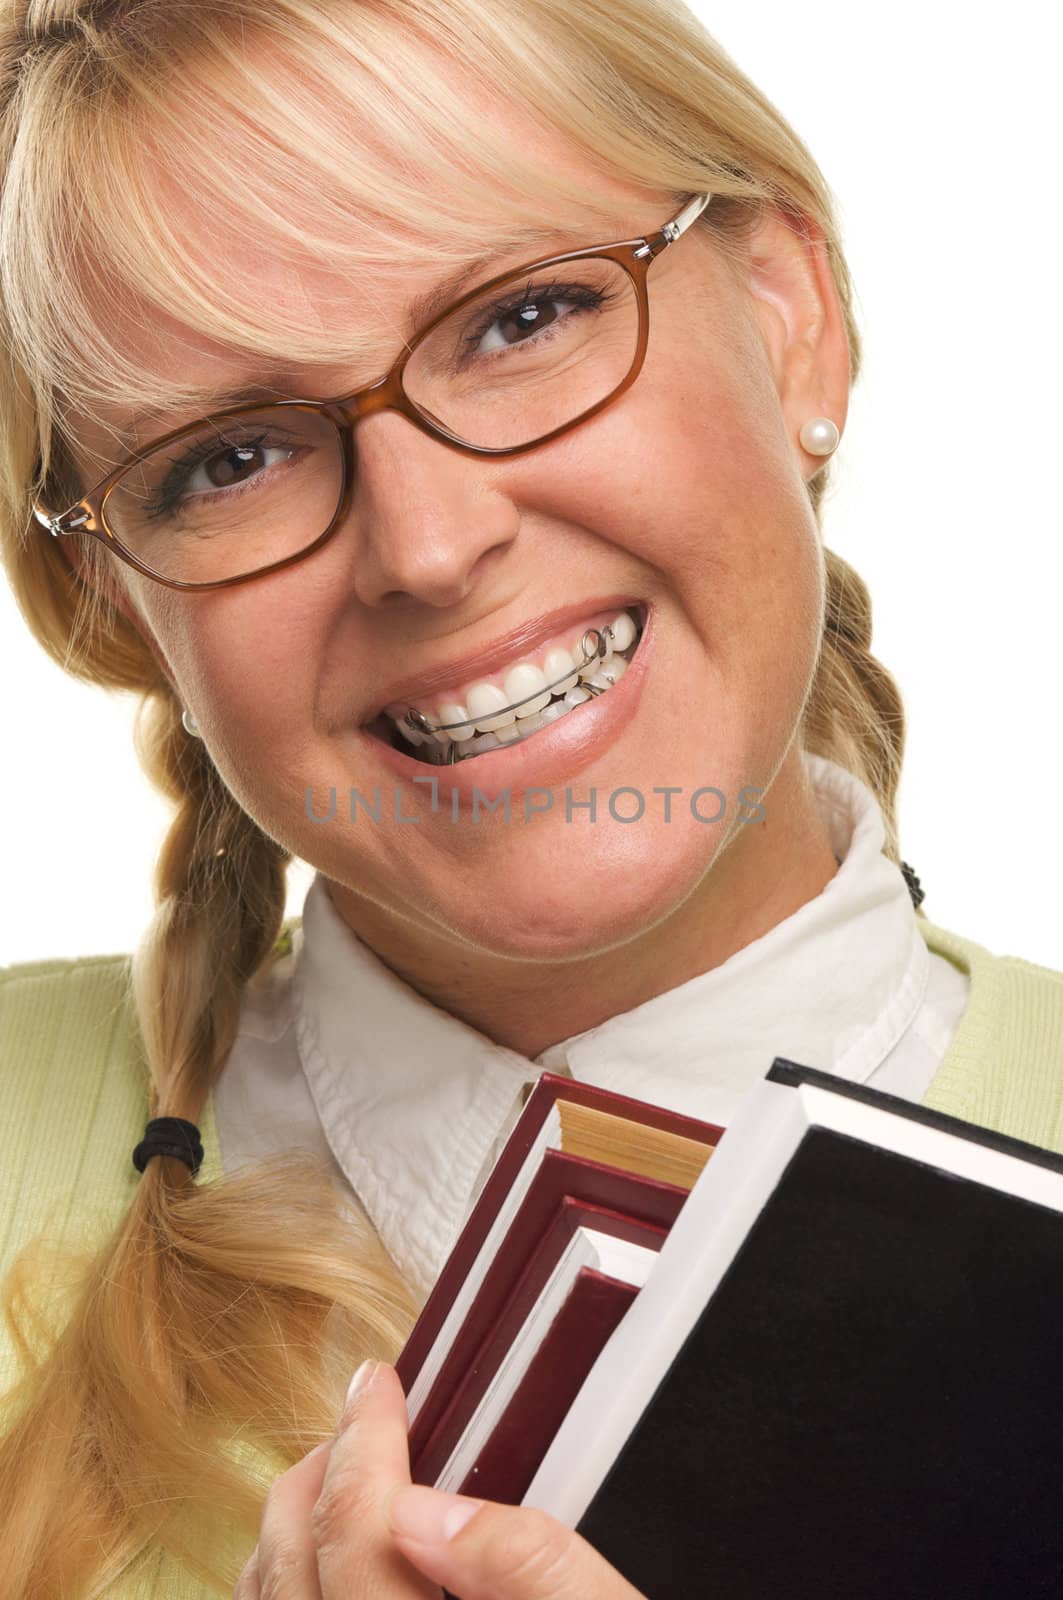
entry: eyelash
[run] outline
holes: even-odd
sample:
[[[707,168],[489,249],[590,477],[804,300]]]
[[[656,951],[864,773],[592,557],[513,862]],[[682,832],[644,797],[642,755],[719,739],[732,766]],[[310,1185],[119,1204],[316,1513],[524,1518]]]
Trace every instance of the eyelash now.
[[[228,443],[229,448],[257,449],[271,437],[265,432],[253,438],[230,441],[215,439],[202,442],[189,448],[185,454],[174,459],[171,467],[156,499],[144,507],[144,514],[150,520],[155,520],[172,512],[178,503],[182,491],[195,468]]]
[[[603,292],[581,284],[554,282],[545,286],[532,286],[530,282],[527,288],[495,302],[485,310],[474,330],[461,341],[468,347],[475,346],[491,326],[500,318],[526,305],[544,301],[562,301],[589,309],[599,309],[609,296]],[[227,442],[231,448],[257,449],[269,439],[275,448],[277,438],[263,433],[254,438],[231,441],[209,440],[192,447],[182,456],[176,458],[156,500],[144,507],[144,513],[149,520],[155,520],[172,512],[177,505],[182,491],[193,471]],[[224,492],[230,495],[238,492],[238,488]]]
[[[599,309],[607,297],[604,293],[581,284],[555,282],[545,286],[532,287],[530,281],[527,288],[491,305],[485,311],[476,328],[462,343],[473,346],[494,322],[503,316],[528,304],[548,300],[559,300],[582,306],[587,309]]]

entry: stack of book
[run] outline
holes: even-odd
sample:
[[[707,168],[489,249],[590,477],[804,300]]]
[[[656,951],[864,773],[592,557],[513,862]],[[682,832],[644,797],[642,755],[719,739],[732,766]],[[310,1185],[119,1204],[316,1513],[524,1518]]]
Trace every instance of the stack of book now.
[[[585,1378],[649,1275],[650,1267],[723,1129],[548,1073],[542,1073],[396,1365],[407,1393],[413,1481],[518,1504]]]
[[[1063,1596],[1063,1157],[788,1061],[779,1057],[725,1129],[545,1072],[537,1082],[396,1364],[407,1394],[413,1480],[492,1500],[538,1505],[581,1532],[649,1600],[888,1597]]]

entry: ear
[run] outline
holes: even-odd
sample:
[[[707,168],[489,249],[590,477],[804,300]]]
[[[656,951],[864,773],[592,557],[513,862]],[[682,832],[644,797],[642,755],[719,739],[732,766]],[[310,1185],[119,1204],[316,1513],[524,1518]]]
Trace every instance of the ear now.
[[[55,541],[63,558],[85,586],[101,592],[129,622],[153,655],[163,675],[169,683],[176,697],[180,698],[171,669],[150,627],[117,577],[108,574],[101,589],[98,573],[85,560],[78,538],[67,539],[61,538]]]
[[[752,313],[760,327],[789,435],[803,463],[806,480],[824,465],[824,457],[811,454],[800,444],[800,430],[810,418],[829,417],[843,433],[848,411],[850,380],[850,355],[844,319],[824,237],[817,224],[805,217],[791,219],[776,207],[769,207],[751,237],[748,285]]]

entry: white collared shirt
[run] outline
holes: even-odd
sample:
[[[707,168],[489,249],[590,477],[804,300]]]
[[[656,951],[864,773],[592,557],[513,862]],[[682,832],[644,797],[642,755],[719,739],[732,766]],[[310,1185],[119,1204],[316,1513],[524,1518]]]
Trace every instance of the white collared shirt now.
[[[914,1100],[922,1098],[953,1036],[967,1001],[969,978],[925,946],[903,874],[882,852],[884,826],[877,800],[862,782],[832,761],[805,755],[816,802],[840,868],[820,894],[717,967],[530,1058],[498,1044],[422,996],[381,962],[341,919],[319,874],[310,885],[291,953],[275,964],[268,989],[246,993],[238,1035],[215,1093],[216,1124],[224,1170],[295,1147],[320,1153],[355,1213],[373,1225],[417,1300],[423,1304],[522,1105],[522,1089],[545,1068],[726,1126],[740,1100],[779,1055]]]

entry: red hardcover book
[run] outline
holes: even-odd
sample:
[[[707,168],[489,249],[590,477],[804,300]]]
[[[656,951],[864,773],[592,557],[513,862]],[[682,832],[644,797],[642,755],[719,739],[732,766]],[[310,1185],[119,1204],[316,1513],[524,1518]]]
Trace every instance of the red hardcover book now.
[[[475,1295],[426,1390],[425,1377],[429,1370],[423,1367],[418,1391],[411,1397],[410,1455],[420,1471],[420,1457],[447,1410],[457,1404],[463,1379],[493,1337],[507,1309],[522,1294],[527,1304],[534,1300],[570,1236],[555,1231],[560,1209],[568,1202],[596,1205],[628,1221],[630,1227],[655,1227],[659,1245],[677,1215],[688,1192],[678,1186],[627,1173],[594,1161],[548,1149],[483,1281]]]
[[[637,1287],[584,1267],[514,1395],[456,1492],[514,1505],[520,1503],[550,1445],[598,1356],[639,1292]]]
[[[495,1276],[490,1274],[418,1417],[416,1433],[411,1428],[411,1469],[414,1482],[433,1484],[445,1468],[455,1446],[496,1377],[504,1355],[513,1346],[578,1230],[582,1227],[658,1251],[685,1196],[685,1190],[652,1183],[650,1200],[662,1204],[667,1223],[660,1225],[563,1194],[507,1297],[495,1295]],[[584,1376],[615,1323],[610,1323],[596,1345],[589,1326],[584,1342],[592,1351],[584,1369]],[[596,1278],[602,1275],[585,1266],[576,1283],[589,1273]],[[561,1163],[572,1164],[572,1159],[549,1153]],[[617,1175],[610,1169],[601,1169],[614,1181]],[[579,1162],[580,1167],[594,1168],[595,1163]]]
[[[543,1165],[551,1149],[561,1155],[555,1105],[560,1099],[601,1110],[627,1120],[714,1147],[723,1133],[721,1127],[554,1073],[541,1073],[439,1276],[395,1365],[409,1400],[413,1424],[430,1386],[418,1381],[427,1358],[446,1328],[452,1341],[458,1331],[453,1325],[455,1303],[471,1281],[476,1281],[505,1271],[502,1258],[516,1248],[527,1258],[529,1235],[517,1233],[510,1239],[500,1229],[507,1207],[518,1211],[523,1194],[514,1201],[515,1190],[535,1146],[543,1145]],[[580,1197],[616,1210],[628,1210],[627,1202],[618,1198],[615,1186],[607,1187],[602,1164],[586,1162],[588,1168],[598,1167],[594,1188],[584,1191]],[[618,1169],[629,1201],[637,1191],[648,1197],[646,1185],[655,1182]],[[641,1211],[641,1218],[667,1226],[671,1218]],[[512,1289],[523,1262],[507,1278]],[[545,1226],[546,1217],[540,1215],[539,1228]],[[660,1185],[662,1192],[674,1186]]]
[[[505,1441],[524,1431],[529,1443],[520,1459],[530,1462],[558,1424],[636,1294],[687,1197],[691,1181],[723,1134],[720,1127],[562,1076],[546,1073],[541,1075],[467,1220],[396,1366],[407,1393],[412,1480],[456,1487],[477,1466],[502,1488],[515,1481],[516,1462],[500,1477],[500,1463],[512,1455]],[[565,1103],[606,1115],[600,1120],[565,1111]],[[557,1375],[553,1390],[546,1379],[552,1365]],[[646,1174],[663,1172],[677,1182]]]

